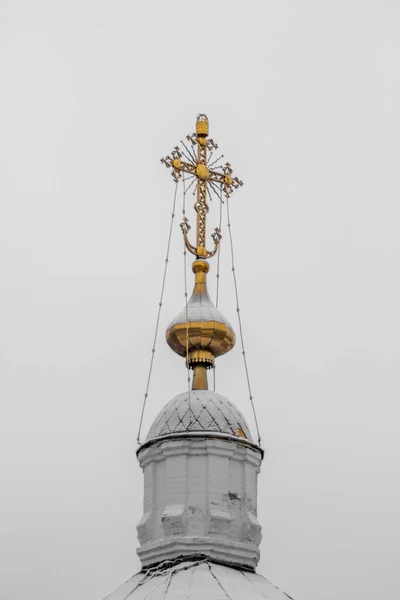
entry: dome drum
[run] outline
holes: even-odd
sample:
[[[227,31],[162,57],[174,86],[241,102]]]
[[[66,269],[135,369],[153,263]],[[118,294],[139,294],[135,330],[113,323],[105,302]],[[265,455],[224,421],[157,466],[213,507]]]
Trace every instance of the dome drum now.
[[[261,539],[261,527],[257,519],[257,478],[261,461],[261,452],[252,445],[247,445],[240,439],[213,438],[204,436],[169,437],[148,443],[138,452],[138,458],[144,473],[145,491],[144,514],[137,527],[140,546],[137,551],[144,568],[149,568],[161,562],[196,556],[206,556],[219,563],[255,570],[259,559],[259,546]]]
[[[243,415],[228,399],[215,392],[206,390],[194,390],[181,393],[170,401],[155,418],[145,442],[138,450],[137,455],[144,474],[144,514],[137,528],[140,547],[137,552],[145,569],[160,562],[185,557],[204,555],[217,562],[254,570],[259,560],[259,546],[261,539],[261,528],[257,519],[257,479],[264,452],[253,441],[250,431]]]

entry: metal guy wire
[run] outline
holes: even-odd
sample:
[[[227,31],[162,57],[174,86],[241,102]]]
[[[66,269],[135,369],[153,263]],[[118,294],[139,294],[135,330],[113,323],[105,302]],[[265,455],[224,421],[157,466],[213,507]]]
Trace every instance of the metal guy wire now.
[[[249,395],[249,399],[251,404],[256,427],[258,439],[258,443],[261,447],[261,440],[257,417],[252,394],[251,389],[249,373],[246,356],[243,337],[243,331],[239,303],[238,287],[235,268],[234,255],[234,249],[230,219],[229,204],[229,198],[226,198],[227,216],[227,224],[229,233],[231,253],[231,261],[234,284],[236,300],[237,305],[236,309],[238,317],[240,336],[242,350]]]
[[[217,270],[216,277],[217,281],[216,286],[216,308],[218,308],[219,298],[219,291],[220,269],[220,260],[221,244],[219,244],[217,254]],[[222,198],[222,187],[220,187],[219,194],[220,204],[219,227],[220,233],[222,230],[222,207],[223,203]],[[216,367],[214,363],[213,372],[213,390],[215,393],[216,385]]]
[[[154,360],[159,325],[164,293],[167,272],[169,260],[169,256],[173,224],[175,215],[175,209],[178,186],[178,182],[176,182],[175,190],[173,200],[173,204],[171,216],[171,220],[168,239],[164,270],[162,281],[161,292],[154,335],[152,351],[146,388],[143,401],[142,408],[137,437],[137,443],[140,444],[140,437],[143,419],[148,396]]]
[[[190,370],[188,357],[189,353],[189,334],[188,327],[189,329],[188,312],[188,303],[187,280],[187,253],[185,241],[183,241],[183,245],[184,249],[183,253],[184,257],[184,284],[185,306],[186,330],[186,363],[187,373],[188,391],[188,395],[189,415],[191,415],[190,396]],[[186,193],[185,176],[183,176],[183,201],[182,208],[183,220],[186,216]]]

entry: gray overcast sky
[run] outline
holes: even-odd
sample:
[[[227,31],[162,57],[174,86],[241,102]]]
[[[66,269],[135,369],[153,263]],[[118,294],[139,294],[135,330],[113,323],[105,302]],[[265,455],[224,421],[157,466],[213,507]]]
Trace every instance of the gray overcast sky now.
[[[211,134],[246,185],[231,200],[243,321],[252,383],[267,455],[260,478],[259,513],[264,532],[260,572],[298,600],[345,600],[399,597],[399,366],[399,314],[400,10],[398,1],[342,0],[331,2],[312,0],[181,2],[105,0],[34,1],[0,1],[1,133],[0,144],[1,194],[1,460],[1,597],[7,600],[99,600],[138,570],[136,526],[141,516],[142,480],[135,456],[137,426],[145,385],[158,303],[174,183],[159,159],[193,129],[197,112],[209,114]],[[165,345],[162,331],[184,304],[181,234],[177,217],[145,431],[162,405],[185,388],[185,365]],[[218,390],[237,404],[253,426],[239,347],[219,361]],[[222,248],[221,311],[235,323],[235,309],[225,235]]]

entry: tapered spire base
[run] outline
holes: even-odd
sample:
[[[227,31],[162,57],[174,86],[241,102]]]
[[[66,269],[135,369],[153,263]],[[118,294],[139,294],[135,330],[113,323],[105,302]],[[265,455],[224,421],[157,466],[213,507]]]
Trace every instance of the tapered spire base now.
[[[195,366],[194,369],[192,385],[192,390],[208,390],[207,369],[206,365],[200,363]]]

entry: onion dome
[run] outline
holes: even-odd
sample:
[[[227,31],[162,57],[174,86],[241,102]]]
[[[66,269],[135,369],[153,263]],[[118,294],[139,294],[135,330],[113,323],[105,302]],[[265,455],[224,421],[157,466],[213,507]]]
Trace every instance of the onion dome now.
[[[215,358],[227,353],[233,348],[236,338],[234,331],[229,321],[225,319],[212,302],[207,291],[206,276],[209,270],[209,264],[205,259],[195,260],[192,267],[195,277],[195,284],[193,293],[187,305],[175,319],[169,324],[166,334],[167,342],[174,352],[181,356],[186,357],[188,366],[195,370],[193,384],[193,389],[207,389],[207,382],[205,374],[205,370],[214,366]]]
[[[170,435],[193,432],[208,432],[243,438],[252,443],[252,437],[244,417],[234,404],[223,396],[215,392],[206,390],[192,390],[190,394],[186,391],[173,398],[160,412],[154,421],[147,436],[146,443],[157,438]]]

